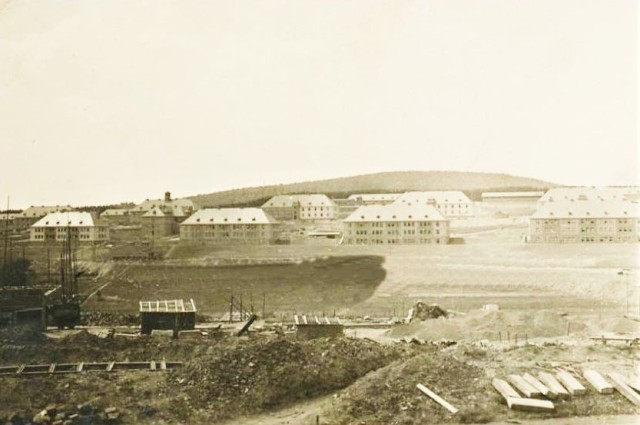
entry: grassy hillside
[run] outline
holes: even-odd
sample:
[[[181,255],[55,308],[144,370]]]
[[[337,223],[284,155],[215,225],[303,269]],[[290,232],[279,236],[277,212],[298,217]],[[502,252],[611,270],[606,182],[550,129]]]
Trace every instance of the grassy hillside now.
[[[204,207],[229,206],[258,206],[274,195],[300,193],[323,193],[335,198],[345,197],[353,193],[387,193],[411,191],[442,190],[462,190],[473,199],[478,199],[481,191],[535,190],[545,189],[556,186],[552,183],[534,179],[503,174],[443,171],[405,171],[403,172],[388,172],[332,179],[298,183],[237,189],[208,194],[203,194],[191,197],[193,201]]]

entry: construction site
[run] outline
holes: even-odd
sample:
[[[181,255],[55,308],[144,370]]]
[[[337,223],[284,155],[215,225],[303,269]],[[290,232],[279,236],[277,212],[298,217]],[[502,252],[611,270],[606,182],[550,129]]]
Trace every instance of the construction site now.
[[[131,243],[85,246],[66,243],[44,247],[25,243],[22,256],[31,259],[27,286],[2,287],[0,301],[3,326],[0,330],[0,424],[135,424],[139,423],[312,424],[523,423],[569,418],[576,423],[635,423],[640,412],[640,328],[635,245],[567,246],[544,247],[514,243],[518,228],[499,228],[466,234],[466,244],[427,247],[289,246],[242,247],[180,244],[167,239],[156,244],[154,257],[150,259],[148,246]]]

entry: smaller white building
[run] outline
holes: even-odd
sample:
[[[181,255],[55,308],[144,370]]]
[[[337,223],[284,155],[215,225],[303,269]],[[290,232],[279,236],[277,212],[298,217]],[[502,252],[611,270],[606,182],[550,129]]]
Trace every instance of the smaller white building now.
[[[402,195],[398,193],[384,193],[382,194],[354,194],[350,195],[347,199],[353,201],[358,205],[387,205],[392,203],[398,199]]]
[[[293,195],[278,195],[273,197],[268,201],[262,205],[262,209],[277,220],[285,221],[308,220],[331,220],[336,218],[336,206],[333,201],[323,194],[295,194]]]
[[[69,234],[72,239],[80,241],[104,241],[109,239],[109,230],[107,226],[98,225],[91,213],[87,212],[70,211],[68,212],[57,212],[48,214],[30,227],[30,240],[39,242],[52,241],[64,241]]]
[[[425,191],[423,192],[407,192],[401,195],[392,205],[418,206],[419,205],[432,205],[444,216],[448,218],[462,218],[474,216],[473,203],[462,191]]]

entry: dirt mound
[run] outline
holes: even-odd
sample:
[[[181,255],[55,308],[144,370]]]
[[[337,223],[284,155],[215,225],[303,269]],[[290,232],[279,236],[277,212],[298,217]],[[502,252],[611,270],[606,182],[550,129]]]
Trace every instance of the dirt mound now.
[[[367,373],[384,366],[400,356],[403,349],[383,346],[365,341],[344,339],[335,340],[323,339],[301,342],[277,338],[264,341],[248,341],[241,343],[229,350],[199,358],[172,376],[171,381],[178,387],[186,386],[186,390],[192,403],[206,406],[211,413],[208,419],[213,422],[239,415],[244,415],[285,405],[294,401],[316,396],[345,387]]]
[[[357,382],[343,392],[334,423],[343,424],[359,423],[376,424],[397,424],[442,423],[452,421],[450,413],[421,393],[416,387],[416,383],[421,383],[461,410],[456,416],[455,422],[481,422],[491,418],[479,412],[485,411],[484,406],[491,403],[494,394],[489,391],[474,392],[474,388],[485,387],[490,383],[481,368],[466,364],[439,352],[417,355],[405,362],[397,362],[370,374]]]
[[[478,310],[465,315],[448,318],[441,317],[437,319],[398,326],[389,332],[388,337],[401,338],[407,336],[428,340],[450,339],[455,340],[477,340],[484,339],[497,340],[501,338],[514,337],[517,333],[522,339],[526,333],[528,338],[539,337],[548,337],[566,335],[569,319],[551,311],[522,312],[514,311],[482,311]],[[586,329],[583,323],[571,321],[570,329],[572,333],[578,332]]]
[[[591,325],[590,328],[593,333],[606,333],[629,334],[640,334],[640,322],[630,319],[622,317],[616,318],[608,318],[594,321]]]

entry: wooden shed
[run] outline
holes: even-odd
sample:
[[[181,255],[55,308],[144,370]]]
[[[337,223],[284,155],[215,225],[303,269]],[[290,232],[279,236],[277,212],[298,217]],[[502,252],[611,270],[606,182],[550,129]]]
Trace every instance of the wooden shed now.
[[[140,301],[141,334],[150,334],[154,329],[163,330],[173,330],[175,335],[182,330],[191,330],[195,328],[195,323],[196,307],[193,299],[186,301],[180,299],[178,300]]]

